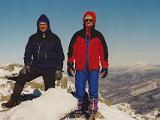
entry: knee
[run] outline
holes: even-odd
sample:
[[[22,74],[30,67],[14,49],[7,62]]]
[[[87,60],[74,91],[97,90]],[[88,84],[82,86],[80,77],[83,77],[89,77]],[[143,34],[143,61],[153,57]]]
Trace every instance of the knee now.
[[[17,83],[23,86],[27,83],[23,81],[17,81]]]
[[[24,86],[26,84],[26,80],[24,79],[18,79],[16,82],[21,85]]]
[[[52,83],[45,83],[45,91],[46,91],[50,88],[55,88],[55,82],[50,82]]]

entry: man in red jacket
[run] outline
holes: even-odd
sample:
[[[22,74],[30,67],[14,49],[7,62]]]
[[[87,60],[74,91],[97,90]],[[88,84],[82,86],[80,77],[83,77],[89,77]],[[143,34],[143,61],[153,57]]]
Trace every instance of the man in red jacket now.
[[[96,19],[96,15],[93,11],[89,11],[84,14],[83,21],[83,29],[75,33],[72,38],[69,45],[68,52],[68,56],[67,67],[68,65],[67,71],[69,76],[73,76],[73,71],[74,73],[76,68],[75,80],[75,84],[76,90],[75,95],[78,100],[78,106],[77,113],[81,115],[82,111],[83,97],[85,93],[86,82],[88,79],[89,89],[90,102],[89,109],[88,113],[96,113],[98,109],[98,89],[99,73],[102,78],[104,78],[107,76],[108,72],[108,49],[105,40],[103,36],[100,32],[95,29]],[[75,64],[75,69],[74,66],[74,62]],[[100,69],[100,65],[101,67],[101,72]]]

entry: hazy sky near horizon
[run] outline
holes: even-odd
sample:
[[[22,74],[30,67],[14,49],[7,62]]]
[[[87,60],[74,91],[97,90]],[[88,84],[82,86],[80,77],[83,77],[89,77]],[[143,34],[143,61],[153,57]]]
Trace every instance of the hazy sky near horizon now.
[[[28,0],[24,1],[16,0],[13,1],[9,0],[2,0],[0,4],[0,54],[1,58],[0,60],[0,64],[13,63],[23,63],[23,57],[26,43],[27,43],[29,36],[36,32],[37,29],[36,24],[38,17],[42,14],[46,14],[50,21],[52,31],[57,34],[60,38],[63,46],[65,55],[66,55],[69,43],[71,38],[74,33],[82,28],[82,18],[84,13],[89,10],[95,11],[97,15],[96,29],[102,32],[105,38],[108,45],[109,55],[109,60],[110,66],[119,66],[134,63],[138,61],[142,61],[154,64],[160,64],[160,58],[159,54],[160,48],[160,0],[33,0]]]

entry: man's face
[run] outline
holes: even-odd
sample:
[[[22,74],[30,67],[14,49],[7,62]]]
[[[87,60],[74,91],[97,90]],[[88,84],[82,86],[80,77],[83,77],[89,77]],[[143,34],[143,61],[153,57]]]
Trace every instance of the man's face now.
[[[40,22],[39,25],[39,29],[41,32],[45,32],[48,28],[48,25],[44,22]]]
[[[88,15],[85,17],[84,23],[85,21],[85,26],[88,28],[92,28],[94,23],[92,16]]]
[[[86,19],[85,22],[86,27],[91,28],[93,27],[93,22],[94,24],[93,19]]]

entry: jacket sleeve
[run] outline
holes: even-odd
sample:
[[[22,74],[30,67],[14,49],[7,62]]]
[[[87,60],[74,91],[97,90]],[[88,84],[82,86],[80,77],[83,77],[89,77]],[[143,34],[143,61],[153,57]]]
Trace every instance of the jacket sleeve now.
[[[33,47],[31,40],[32,42],[31,38],[32,37],[30,37],[27,44],[25,48],[24,59],[24,64],[26,65],[30,65],[32,61],[33,49],[32,45]]]
[[[61,42],[58,36],[57,35],[57,39],[56,50],[56,56],[57,54],[56,59],[56,66],[57,64],[56,69],[58,70],[62,70],[63,68],[63,63],[64,59],[65,59],[63,50]]]
[[[108,63],[108,49],[104,36],[100,33],[99,32],[100,46],[100,57],[102,68],[108,68],[109,64]]]
[[[74,63],[75,57],[75,53],[74,46],[77,36],[77,34],[75,33],[72,38],[69,45],[68,50],[68,54],[67,52],[68,58],[67,62],[71,62]]]

